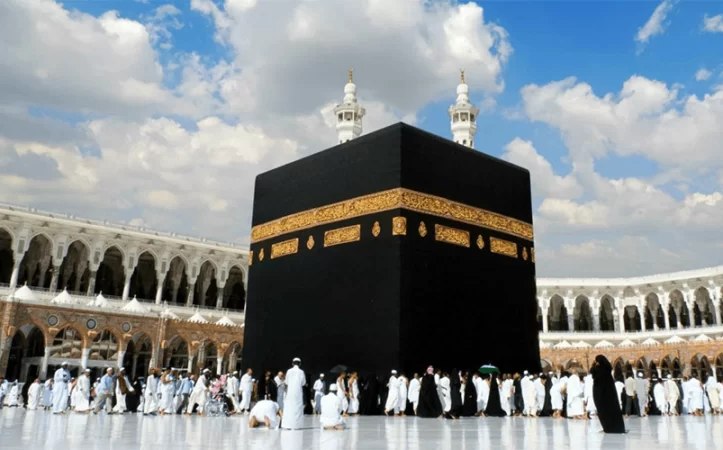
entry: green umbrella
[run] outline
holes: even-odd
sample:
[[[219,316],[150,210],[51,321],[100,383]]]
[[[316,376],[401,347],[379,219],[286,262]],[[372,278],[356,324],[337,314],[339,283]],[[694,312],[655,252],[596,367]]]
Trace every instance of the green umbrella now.
[[[500,371],[498,368],[492,365],[483,365],[477,370],[482,374],[486,374],[499,373]]]

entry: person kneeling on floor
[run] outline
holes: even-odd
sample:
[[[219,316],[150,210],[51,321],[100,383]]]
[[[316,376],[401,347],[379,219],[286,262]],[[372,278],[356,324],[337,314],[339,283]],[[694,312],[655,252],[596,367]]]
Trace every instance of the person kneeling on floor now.
[[[336,393],[337,389],[337,385],[332,383],[329,387],[329,393],[321,398],[321,411],[320,422],[323,429],[330,430],[343,430],[345,427],[345,423],[342,417],[342,399],[338,397]]]
[[[250,412],[249,428],[255,428],[265,426],[270,429],[275,429],[279,427],[281,418],[283,414],[278,405],[279,404],[267,398],[261,401],[257,402]]]

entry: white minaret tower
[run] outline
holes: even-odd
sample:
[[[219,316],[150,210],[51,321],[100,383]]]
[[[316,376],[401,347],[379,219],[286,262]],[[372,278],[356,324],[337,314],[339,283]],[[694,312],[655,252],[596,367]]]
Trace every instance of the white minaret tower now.
[[[474,149],[474,140],[477,129],[476,120],[479,110],[470,103],[468,94],[470,90],[465,82],[464,70],[461,70],[461,81],[457,88],[457,95],[456,104],[449,107],[449,114],[451,121],[451,129],[454,142]]]
[[[336,129],[337,129],[339,144],[347,142],[358,137],[362,132],[362,119],[365,114],[365,109],[357,103],[356,90],[356,86],[353,82],[353,69],[349,69],[349,75],[348,82],[345,86],[344,91],[345,95],[342,104],[337,105],[334,110],[337,120]]]

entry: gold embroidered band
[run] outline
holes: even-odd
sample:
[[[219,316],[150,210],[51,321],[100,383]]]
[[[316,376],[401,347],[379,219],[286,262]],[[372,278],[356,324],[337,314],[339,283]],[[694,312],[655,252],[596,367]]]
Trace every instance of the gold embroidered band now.
[[[435,240],[469,248],[470,246],[470,233],[465,230],[461,230],[437,224],[435,224]]]
[[[251,235],[251,243],[255,243],[285,234],[366,215],[400,208],[453,220],[504,233],[531,241],[534,237],[533,228],[531,224],[492,212],[435,196],[402,188],[396,188],[300,212],[253,227]]]
[[[297,253],[298,249],[299,239],[297,238],[292,239],[273,244],[271,247],[271,259],[273,259],[284,256]]]
[[[492,237],[490,237],[490,249],[492,253],[494,253],[509,256],[514,258],[518,258],[518,251],[516,243]]]
[[[351,242],[359,241],[361,236],[361,227],[359,224],[350,226],[326,231],[324,235],[324,247],[328,247]]]

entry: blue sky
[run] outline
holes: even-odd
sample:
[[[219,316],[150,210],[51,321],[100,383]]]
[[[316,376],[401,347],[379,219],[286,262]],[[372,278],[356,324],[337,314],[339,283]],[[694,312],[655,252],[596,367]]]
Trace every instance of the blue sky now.
[[[477,149],[527,167],[532,173],[539,273],[551,276],[626,276],[718,265],[723,241],[717,233],[723,223],[723,158],[719,125],[723,119],[723,2],[651,1],[479,1],[474,3],[414,0],[361,0],[351,3],[332,0],[195,0],[99,1],[11,0],[0,4],[0,51],[8,56],[0,64],[0,201],[243,243],[247,241],[255,174],[334,144],[336,134],[329,120],[330,106],[342,99],[347,67],[354,67],[360,100],[367,109],[365,133],[401,120],[450,138],[447,109],[454,100],[459,68],[466,69],[472,100],[487,110],[478,120]]]

